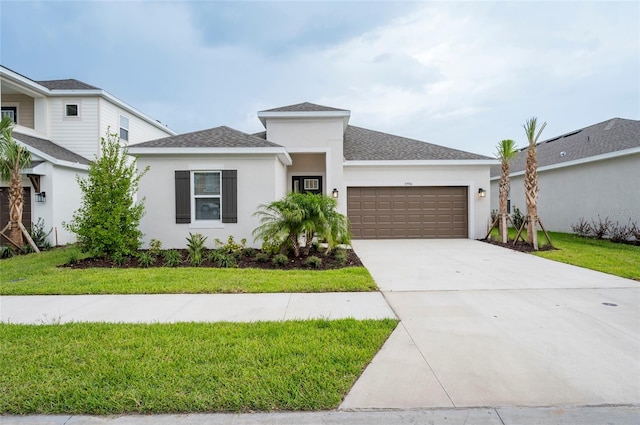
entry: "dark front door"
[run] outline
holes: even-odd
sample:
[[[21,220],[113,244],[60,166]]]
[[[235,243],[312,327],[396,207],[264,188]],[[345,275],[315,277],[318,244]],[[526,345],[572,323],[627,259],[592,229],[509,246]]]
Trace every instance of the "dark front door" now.
[[[309,192],[314,194],[318,194],[323,193],[322,176],[292,176],[292,191],[304,193]]]

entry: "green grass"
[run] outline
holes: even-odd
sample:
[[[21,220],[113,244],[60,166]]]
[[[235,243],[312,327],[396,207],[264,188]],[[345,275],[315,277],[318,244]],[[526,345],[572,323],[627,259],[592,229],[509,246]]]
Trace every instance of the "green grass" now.
[[[1,261],[0,295],[54,295],[99,294],[156,294],[179,293],[256,293],[374,291],[377,287],[369,272],[364,267],[354,267],[323,271],[297,270],[227,269],[193,268],[108,269],[104,268],[80,269],[61,268],[56,266],[68,262],[72,248],[67,248],[20,256]]]
[[[540,251],[534,254],[541,257],[602,272],[640,281],[640,246],[635,246],[611,242],[607,240],[600,240],[582,237],[572,234],[556,232],[548,232],[555,250],[547,251]],[[538,232],[538,239],[541,246],[547,243],[545,236],[542,232]],[[516,232],[511,228],[508,235],[511,239],[515,238]],[[493,230],[492,236],[498,238],[497,230]]]
[[[355,381],[397,325],[395,320],[365,320],[332,320],[244,323],[123,324],[77,323],[58,325],[0,325],[0,414],[96,414],[210,412],[226,411],[321,410],[336,408]]]

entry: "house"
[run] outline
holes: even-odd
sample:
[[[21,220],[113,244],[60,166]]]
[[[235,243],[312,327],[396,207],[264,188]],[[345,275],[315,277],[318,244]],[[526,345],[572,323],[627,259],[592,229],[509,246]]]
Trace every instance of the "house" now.
[[[537,146],[539,195],[538,204],[538,213],[547,231],[573,232],[571,226],[582,217],[589,221],[607,217],[614,222],[626,223],[630,220],[640,223],[640,121],[620,118],[614,118],[540,142]],[[510,205],[518,208],[526,215],[526,206],[524,192],[524,173],[527,148],[523,148],[510,165],[511,175]],[[500,176],[500,166],[493,166],[491,172],[492,209],[498,209],[498,187]]]
[[[74,211],[80,206],[81,193],[75,176],[87,177],[89,161],[99,154],[100,140],[106,133],[108,128],[120,134],[121,140],[128,144],[174,135],[172,130],[101,89],[73,79],[45,81],[35,81],[0,65],[0,95],[2,116],[10,116],[15,122],[13,137],[30,151],[32,156],[31,166],[23,171],[25,202],[23,214],[23,223],[27,228],[39,218],[43,219],[46,230],[54,229],[50,237],[53,244],[65,244],[75,241],[75,236],[64,229],[62,223],[70,220]],[[0,221],[3,228],[9,219],[7,182],[0,182]]]
[[[140,224],[146,242],[153,238],[162,241],[165,247],[182,248],[189,233],[201,233],[212,239],[224,240],[231,234],[238,240],[245,237],[249,244],[259,245],[251,233],[260,224],[254,214],[259,205],[277,200],[290,191],[322,193],[336,197],[339,210],[350,218],[354,238],[479,238],[484,236],[490,216],[489,199],[478,196],[488,191],[490,165],[497,163],[494,159],[433,144],[349,125],[351,111],[309,103],[303,103],[257,112],[266,131],[256,134],[248,134],[225,126],[144,142],[130,147],[130,154],[136,155],[139,168],[151,167],[149,173],[140,181],[139,195],[146,198],[146,213]]]

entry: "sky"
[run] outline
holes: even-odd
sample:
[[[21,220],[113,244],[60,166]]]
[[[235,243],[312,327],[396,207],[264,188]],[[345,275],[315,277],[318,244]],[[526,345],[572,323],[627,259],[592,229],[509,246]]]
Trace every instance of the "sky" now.
[[[520,148],[527,144],[522,124],[532,116],[547,122],[541,141],[615,117],[640,120],[640,2],[634,1],[486,1],[472,2],[292,1],[228,2],[206,1],[0,1],[0,64],[37,81],[73,78],[101,88],[181,134],[224,125],[249,133],[264,131],[256,111],[305,102],[351,110],[350,124],[490,156],[501,139],[514,139]]]

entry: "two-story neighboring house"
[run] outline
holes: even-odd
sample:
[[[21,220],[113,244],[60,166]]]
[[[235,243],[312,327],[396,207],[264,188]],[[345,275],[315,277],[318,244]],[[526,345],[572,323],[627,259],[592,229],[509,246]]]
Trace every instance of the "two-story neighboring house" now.
[[[145,197],[147,210],[140,223],[147,243],[151,238],[161,240],[166,247],[181,248],[190,232],[224,240],[230,235],[253,242],[252,232],[260,223],[255,213],[259,205],[275,201],[291,191],[322,193],[335,197],[338,209],[350,219],[353,235],[355,239],[390,238],[480,238],[485,235],[490,215],[488,191],[490,166],[498,162],[491,158],[438,145],[350,125],[351,111],[309,103],[302,103],[258,112],[258,117],[267,131],[256,134],[249,134],[224,126],[145,142],[131,147],[130,154],[137,156],[139,168],[150,166],[150,171],[140,183],[139,194]]]
[[[44,221],[46,230],[53,229],[50,241],[54,244],[66,244],[74,241],[76,236],[64,230],[62,223],[70,220],[74,211],[80,206],[81,193],[75,176],[87,176],[89,161],[100,154],[100,140],[108,130],[119,133],[121,140],[129,144],[175,135],[169,128],[103,90],[74,79],[42,81],[35,81],[0,65],[0,95],[2,116],[10,116],[15,122],[13,137],[31,152],[32,162],[30,168],[23,170],[23,180],[25,191],[25,203],[22,222],[27,228],[40,217]],[[0,221],[2,228],[8,221],[8,182],[0,182]]]

